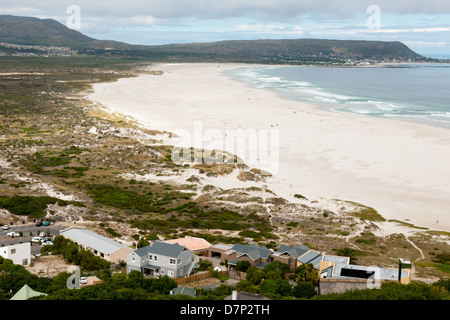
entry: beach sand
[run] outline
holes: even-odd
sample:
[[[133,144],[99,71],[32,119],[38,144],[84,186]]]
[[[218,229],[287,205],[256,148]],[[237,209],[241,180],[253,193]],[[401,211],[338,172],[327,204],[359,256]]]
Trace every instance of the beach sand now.
[[[94,84],[88,98],[114,111],[131,116],[148,128],[179,133],[184,131],[191,134],[191,139],[183,143],[211,149],[220,146],[242,157],[250,167],[262,168],[274,174],[267,182],[267,187],[280,196],[295,202],[294,194],[300,194],[310,199],[339,199],[357,202],[374,208],[386,219],[395,219],[435,230],[450,231],[450,130],[400,121],[337,113],[322,109],[317,105],[283,99],[277,93],[267,90],[254,88],[226,77],[222,71],[246,66],[237,64],[164,64],[151,68],[163,71],[163,75],[142,75],[135,78],[125,78],[113,83]],[[242,150],[223,143],[227,137],[236,133],[239,129],[262,134],[256,144],[251,138]],[[273,151],[265,164],[250,157],[257,144]],[[213,145],[205,139],[215,134],[217,144]],[[274,139],[271,145],[263,143],[263,137]]]

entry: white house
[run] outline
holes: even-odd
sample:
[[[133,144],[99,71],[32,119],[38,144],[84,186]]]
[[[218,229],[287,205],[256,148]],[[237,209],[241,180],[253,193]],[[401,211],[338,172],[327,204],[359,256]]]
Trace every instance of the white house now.
[[[8,246],[2,247],[0,249],[0,254],[3,258],[12,260],[14,264],[22,265],[25,266],[30,264],[31,262],[31,246],[30,242],[25,242],[27,243],[16,244]]]

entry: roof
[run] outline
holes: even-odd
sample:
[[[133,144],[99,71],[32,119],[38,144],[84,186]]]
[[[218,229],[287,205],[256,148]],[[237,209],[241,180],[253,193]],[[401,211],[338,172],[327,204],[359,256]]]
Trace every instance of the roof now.
[[[36,291],[32,289],[26,284],[9,300],[26,300],[32,297],[44,295],[48,295],[47,294]]]
[[[311,250],[309,251],[298,258],[298,261],[304,264],[308,264],[309,263],[313,265],[315,267],[319,264],[322,259],[322,254],[313,250]]]
[[[256,260],[260,258],[267,258],[271,255],[272,251],[263,246],[259,247],[256,245],[251,245],[235,244],[232,248],[231,250],[237,252],[239,256],[240,255],[246,255],[253,260]]]
[[[268,298],[260,294],[258,294],[247,292],[239,291],[241,292],[237,292],[224,298],[224,300],[269,300]]]
[[[187,250],[187,248],[176,243],[173,244],[160,241],[153,241],[150,245],[140,248],[134,251],[134,253],[140,256],[143,256],[147,254],[154,254],[177,258],[183,251]]]
[[[193,288],[191,288],[183,286],[184,287],[178,287],[171,290],[171,294],[174,295],[188,295],[194,297],[196,296],[196,290]]]
[[[284,245],[281,245],[277,251],[277,253],[282,254],[286,253],[290,255],[295,259],[302,255],[311,249],[308,248],[308,247],[302,244],[303,245],[295,246],[297,247],[292,247]]]
[[[166,240],[165,243],[169,243],[173,244],[176,243],[187,248],[188,249],[192,251],[205,250],[212,246],[209,242],[204,239],[195,237],[187,236],[183,238],[182,238]]]
[[[229,250],[233,247],[232,246],[227,244],[220,243],[218,244],[212,245],[211,248],[214,248],[224,250]]]
[[[82,228],[71,228],[60,232],[60,234],[78,243],[86,246],[105,254],[110,254],[122,248],[130,248],[125,245],[113,240],[100,235],[92,231]]]
[[[349,271],[351,272],[353,270],[355,275],[361,274],[365,274],[369,275],[374,273],[374,279],[383,280],[397,280],[399,271],[398,269],[381,268],[374,266],[368,266],[352,265],[346,264],[348,265],[343,265],[336,267],[334,273],[333,278],[342,278],[340,279],[349,278],[357,278],[357,276],[349,276],[343,275],[343,270]],[[402,278],[408,276],[408,272],[403,270],[402,269],[401,274]],[[345,273],[349,274],[349,272]]]

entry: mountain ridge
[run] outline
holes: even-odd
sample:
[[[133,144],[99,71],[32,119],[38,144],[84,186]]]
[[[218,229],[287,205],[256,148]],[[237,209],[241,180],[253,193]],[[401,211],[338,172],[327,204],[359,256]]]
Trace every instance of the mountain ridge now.
[[[116,41],[94,39],[78,31],[71,29],[57,21],[52,19],[42,19],[31,17],[20,17],[3,14],[0,18],[0,42],[21,45],[56,46],[75,48],[85,54],[97,54],[120,55],[137,58],[149,58],[176,61],[201,61],[259,62],[274,63],[280,62],[293,63],[304,61],[326,61],[352,59],[389,60],[420,60],[424,58],[399,41],[342,40],[324,39],[270,39],[248,40],[228,40],[212,42],[156,45],[134,45]]]

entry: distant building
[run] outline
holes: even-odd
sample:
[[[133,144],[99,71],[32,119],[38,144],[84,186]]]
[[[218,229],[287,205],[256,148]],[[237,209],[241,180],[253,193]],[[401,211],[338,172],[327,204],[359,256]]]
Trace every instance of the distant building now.
[[[3,247],[0,248],[0,254],[3,258],[12,260],[14,264],[16,264],[26,266],[30,264],[31,262],[31,246],[30,242],[25,242],[27,243],[16,244]]]
[[[323,255],[323,258],[319,265],[319,290],[320,294],[337,293],[341,293],[348,290],[373,288],[381,283],[386,282],[397,281],[404,284],[411,283],[411,262],[401,259],[399,262],[399,268],[382,268],[375,266],[366,266],[349,264],[349,258],[337,256]]]
[[[113,263],[117,263],[120,261],[126,261],[126,257],[128,253],[133,251],[133,249],[125,245],[111,239],[98,234],[92,231],[83,228],[75,227],[70,228],[60,232],[61,235],[71,240],[75,243],[81,246],[85,249],[91,251],[93,254]]]
[[[32,289],[26,284],[9,300],[27,300],[30,298],[38,296],[47,295],[47,294],[39,292],[36,291]]]
[[[202,238],[195,237],[189,236],[182,238],[165,240],[164,242],[173,244],[176,243],[180,245],[185,247],[195,253],[201,253],[206,254],[211,245],[209,242]]]
[[[183,286],[181,287],[177,287],[171,290],[170,293],[172,295],[187,295],[192,297],[196,297],[196,290],[193,288]]]
[[[222,244],[216,244],[218,245],[211,246],[208,251],[208,257],[216,257],[220,258],[221,262],[227,262],[228,268],[229,270],[233,270],[236,266],[239,261],[249,260],[250,266],[263,267],[272,261],[271,255],[272,251],[263,246],[252,245],[234,244],[233,246]]]
[[[298,259],[310,250],[307,246],[306,246],[302,244],[301,245],[294,247],[287,246],[285,245],[281,245],[277,251],[278,252],[272,253],[272,257],[274,261],[279,261],[283,263],[285,263],[289,265],[291,270],[294,270],[298,265],[299,267],[299,262],[303,262],[299,260]]]
[[[154,241],[149,245],[138,249],[128,253],[126,261],[127,261],[127,274],[134,270],[139,271],[145,275],[157,277],[158,276],[167,276],[172,278],[189,276],[194,266],[195,262],[193,252],[185,247],[175,243],[173,244],[160,241]]]
[[[270,300],[270,299],[260,294],[253,293],[234,290],[233,290],[231,295],[224,298],[224,300]]]

